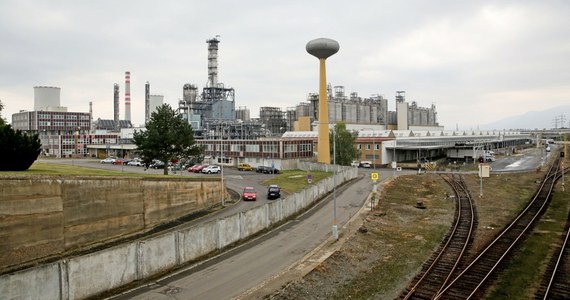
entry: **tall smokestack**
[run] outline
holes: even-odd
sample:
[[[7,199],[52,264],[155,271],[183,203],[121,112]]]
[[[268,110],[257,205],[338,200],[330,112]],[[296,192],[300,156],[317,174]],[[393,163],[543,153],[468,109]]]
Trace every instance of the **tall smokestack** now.
[[[92,127],[93,111],[93,103],[91,100],[89,103],[89,123],[90,127],[89,131],[92,132]]]
[[[147,81],[145,85],[145,124],[149,121],[150,117],[150,85],[148,81]]]
[[[119,85],[115,83],[114,86],[114,119],[115,131],[120,131],[119,116]]]
[[[125,120],[130,121],[131,119],[131,104],[130,85],[130,71],[126,71],[125,74]]]
[[[208,46],[208,80],[207,87],[217,87],[217,82],[218,68],[217,70],[218,63],[217,61],[219,40],[217,38],[220,36],[216,36],[214,39],[207,40]]]

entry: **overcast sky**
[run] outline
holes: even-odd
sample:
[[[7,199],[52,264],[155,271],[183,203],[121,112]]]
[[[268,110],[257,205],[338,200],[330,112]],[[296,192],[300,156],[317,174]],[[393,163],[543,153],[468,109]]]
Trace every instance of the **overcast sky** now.
[[[55,86],[61,88],[61,105],[72,111],[87,112],[92,100],[94,118],[113,119],[113,83],[120,84],[120,117],[124,119],[124,71],[131,71],[132,122],[137,125],[144,123],[144,83],[151,82],[151,94],[165,95],[165,102],[176,108],[184,83],[194,83],[201,90],[207,82],[207,40],[219,35],[219,81],[236,90],[236,107],[247,106],[253,118],[259,116],[259,106],[293,107],[305,101],[308,93],[318,92],[318,60],[305,51],[307,41],[321,37],[333,38],[340,43],[340,51],[327,60],[327,81],[334,86],[344,86],[346,93],[356,92],[363,98],[379,93],[388,99],[390,110],[394,110],[396,90],[405,90],[407,102],[416,101],[421,108],[436,105],[439,123],[449,129],[465,129],[534,110],[541,110],[568,104],[570,99],[570,1],[296,1],[149,1],[79,1],[1,0],[0,5],[0,98],[5,107],[2,116],[10,122],[12,114],[21,110],[34,110],[33,86]]]

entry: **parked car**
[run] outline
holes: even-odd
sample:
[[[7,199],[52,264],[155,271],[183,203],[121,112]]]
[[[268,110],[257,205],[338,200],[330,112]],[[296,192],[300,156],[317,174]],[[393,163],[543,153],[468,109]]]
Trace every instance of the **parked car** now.
[[[221,167],[217,165],[211,165],[207,167],[206,167],[201,170],[201,172],[207,174],[211,174],[215,173],[217,174],[221,173]]]
[[[115,160],[118,160],[116,159],[118,158],[110,156],[112,157],[108,157],[100,161],[100,163],[105,164],[114,164]]]
[[[129,160],[119,158],[117,159],[112,163],[115,165],[125,165],[127,164]]]
[[[128,166],[136,166],[140,167],[144,166],[144,164],[141,160],[137,159],[134,159],[128,162],[127,163]]]
[[[246,163],[239,163],[238,167],[238,171],[252,171],[253,169],[254,168],[250,165]]]
[[[194,169],[193,167],[193,172],[195,173],[199,173],[205,168],[209,166],[207,165],[200,165],[196,166]]]
[[[149,166],[149,168],[160,169],[164,168],[165,164],[165,163],[159,160],[154,160]]]
[[[355,167],[359,167],[360,163],[357,161],[352,161],[351,164],[351,166]]]
[[[360,167],[365,168],[371,168],[371,162],[367,161],[363,161],[360,163]]]
[[[199,164],[195,164],[191,166],[187,169],[188,171],[189,172],[194,172],[197,167],[202,166]]]
[[[265,167],[263,171],[263,173],[268,174],[278,174],[280,173],[279,169],[272,167]]]
[[[256,201],[257,197],[257,194],[254,187],[245,187],[242,194],[242,198],[244,201],[249,200]]]
[[[280,198],[280,187],[277,185],[269,185],[267,193],[267,199],[275,199]]]
[[[265,173],[265,169],[270,167],[263,166],[259,166],[257,167],[256,167],[255,171],[258,173]]]

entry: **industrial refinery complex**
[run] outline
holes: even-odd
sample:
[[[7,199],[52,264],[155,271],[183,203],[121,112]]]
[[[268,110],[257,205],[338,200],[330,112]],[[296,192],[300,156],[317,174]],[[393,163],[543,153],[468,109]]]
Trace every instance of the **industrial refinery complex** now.
[[[321,123],[326,131],[340,121],[346,123],[347,129],[357,131],[358,135],[355,146],[361,151],[360,160],[370,161],[374,165],[395,167],[394,162],[417,161],[434,158],[449,157],[468,160],[478,156],[479,151],[507,148],[534,141],[535,137],[528,133],[505,131],[446,131],[437,121],[436,106],[422,107],[415,101],[407,102],[404,91],[395,91],[395,99],[389,100],[378,94],[363,98],[355,92],[345,93],[345,86],[334,86],[327,82],[321,84],[319,93],[309,92],[305,100],[292,107],[260,107],[259,118],[251,118],[249,109],[244,106],[236,106],[235,90],[218,81],[218,52],[220,40],[216,37],[207,40],[208,77],[207,84],[200,90],[196,84],[186,83],[181,87],[182,97],[176,109],[193,128],[196,142],[205,146],[206,162],[235,166],[242,162],[247,162],[254,166],[269,165],[285,169],[293,165],[291,161],[300,159],[315,160],[317,153],[318,127]],[[38,133],[42,144],[42,155],[58,157],[105,157],[111,155],[126,157],[134,155],[135,145],[131,142],[134,130],[144,130],[144,127],[134,127],[131,121],[131,95],[131,73],[126,70],[124,88],[124,113],[121,119],[121,99],[120,85],[115,83],[112,88],[113,94],[114,120],[94,118],[91,102],[88,112],[70,112],[60,104],[60,87],[34,86],[34,107],[32,111],[22,111],[12,115],[12,127],[17,130]],[[164,103],[164,96],[151,94],[151,86],[148,81],[144,87],[144,118],[147,123],[153,111]],[[396,111],[388,111],[388,101],[395,101]],[[318,105],[325,100],[325,109]]]

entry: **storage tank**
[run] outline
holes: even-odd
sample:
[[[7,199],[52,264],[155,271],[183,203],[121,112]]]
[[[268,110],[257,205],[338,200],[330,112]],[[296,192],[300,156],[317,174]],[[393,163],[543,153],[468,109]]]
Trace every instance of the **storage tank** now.
[[[188,103],[192,103],[196,102],[198,95],[198,89],[196,85],[187,83],[188,84],[184,84],[183,89],[183,98],[184,102]]]
[[[59,87],[39,86],[35,86],[34,89],[34,110],[36,111],[47,110],[48,107],[60,107],[60,93],[61,89]]]

